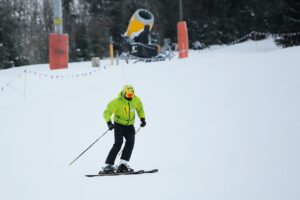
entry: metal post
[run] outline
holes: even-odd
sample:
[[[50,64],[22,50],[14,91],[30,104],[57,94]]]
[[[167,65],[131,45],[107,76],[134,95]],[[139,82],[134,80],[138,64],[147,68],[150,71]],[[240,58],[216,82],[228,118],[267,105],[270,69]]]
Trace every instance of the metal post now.
[[[182,0],[179,0],[179,21],[180,23],[183,19],[183,9]]]
[[[26,96],[27,82],[27,72],[25,68],[24,73],[24,100],[26,100]]]
[[[57,34],[63,34],[63,24],[62,7],[62,0],[53,0],[54,10],[54,15],[53,19],[54,27],[54,32]]]
[[[119,65],[119,53],[120,52],[116,51],[116,65]]]

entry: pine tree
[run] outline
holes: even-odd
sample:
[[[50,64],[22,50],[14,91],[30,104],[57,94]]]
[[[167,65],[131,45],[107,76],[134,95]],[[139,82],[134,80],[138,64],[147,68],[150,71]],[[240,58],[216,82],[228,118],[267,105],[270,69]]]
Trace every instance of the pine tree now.
[[[0,2],[0,56],[0,69],[3,69],[15,66],[18,62],[20,51],[19,45],[18,44],[15,40],[16,38],[16,34],[19,27],[18,26],[17,19],[13,11],[14,10],[13,6],[10,1],[4,1]]]
[[[296,0],[286,0],[285,2],[285,6],[283,18],[282,32],[285,33],[300,33],[300,1]],[[300,34],[290,34],[292,35],[287,35],[277,40],[278,45],[285,47],[293,46],[296,45],[300,45]]]

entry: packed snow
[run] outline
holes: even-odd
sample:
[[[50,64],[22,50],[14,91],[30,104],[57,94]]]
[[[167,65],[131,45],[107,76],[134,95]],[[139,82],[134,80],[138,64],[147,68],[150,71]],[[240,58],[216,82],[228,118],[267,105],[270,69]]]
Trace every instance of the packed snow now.
[[[264,200],[300,200],[300,162],[299,158],[300,148],[300,92],[299,63],[300,47],[282,49],[275,46],[271,38],[260,42],[249,41],[211,51],[191,51],[188,59],[175,58],[169,61],[162,62],[127,64],[122,61],[117,65],[111,66],[109,60],[101,60],[101,68],[91,68],[91,62],[71,63],[68,69],[62,70],[50,71],[48,64],[27,66],[0,71],[0,186],[1,190],[0,199],[11,200],[84,200],[108,199],[125,200]],[[128,83],[135,87],[136,94],[143,102],[146,115],[147,126],[138,132],[130,166],[135,169],[159,169],[159,173],[131,176],[105,177],[88,178],[83,175],[96,173],[100,170],[113,143],[113,135],[110,131],[70,167],[68,164],[108,129],[102,114],[108,102],[117,96],[122,87]],[[136,119],[136,129],[140,122]]]

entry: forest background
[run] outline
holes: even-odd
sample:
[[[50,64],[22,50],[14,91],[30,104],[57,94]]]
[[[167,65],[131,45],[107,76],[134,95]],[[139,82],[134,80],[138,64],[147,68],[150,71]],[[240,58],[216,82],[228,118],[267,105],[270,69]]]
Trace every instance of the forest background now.
[[[162,44],[163,38],[170,38],[173,43],[177,43],[177,34],[176,25],[179,19],[179,2],[174,0],[63,0],[63,20],[64,33],[69,34],[69,44],[70,62],[90,60],[93,56],[102,57],[108,56],[109,39],[112,35],[115,45],[115,50],[120,51],[123,41],[121,34],[125,32],[130,18],[134,11],[141,8],[151,11],[155,17],[155,23],[151,34],[153,41]],[[254,31],[270,33],[300,33],[300,0],[183,0],[183,19],[187,22],[189,34],[189,40],[191,48],[194,42],[198,41],[205,47],[217,44],[226,44]],[[0,0],[0,69],[32,64],[48,63],[48,36],[53,30],[53,6],[51,0]],[[277,44],[283,47],[300,45],[300,34],[291,37],[287,36],[276,39]]]

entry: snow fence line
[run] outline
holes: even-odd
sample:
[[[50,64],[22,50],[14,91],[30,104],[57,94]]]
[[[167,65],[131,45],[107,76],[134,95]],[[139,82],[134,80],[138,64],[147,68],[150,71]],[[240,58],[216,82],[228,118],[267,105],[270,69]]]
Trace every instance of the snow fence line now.
[[[257,36],[265,36],[267,37],[272,36],[273,38],[286,37],[291,37],[300,36],[300,32],[288,33],[283,33],[279,34],[279,33],[261,32],[253,31],[248,34],[232,42],[223,45],[221,46],[209,48],[211,47],[209,47],[205,49],[201,50],[201,52],[207,52],[216,50],[224,48],[231,45],[237,44],[247,39],[252,39],[252,38],[256,39]]]
[[[14,82],[18,79],[22,77],[24,75],[24,71],[23,73],[18,75],[17,77],[12,80],[7,82],[2,86],[0,88],[1,88],[0,91],[3,92],[4,92],[5,89],[11,86],[13,82]]]
[[[24,77],[26,78],[27,75],[31,75],[41,78],[53,80],[62,79],[74,79],[83,78],[94,75],[96,73],[100,72],[101,70],[101,68],[97,69],[95,69],[91,71],[78,73],[72,74],[65,74],[67,75],[61,74],[43,73],[42,73],[35,71],[26,69],[20,74],[15,77],[17,78],[11,79],[13,80],[7,82],[0,87],[0,92],[3,92],[9,88],[16,80],[21,78]],[[106,69],[108,68],[104,64],[103,68]]]
[[[37,76],[40,78],[60,79],[81,78],[89,76],[90,76],[100,71],[100,69],[96,69],[85,73],[80,73],[68,75],[48,74],[38,72],[30,70],[24,70],[22,74],[18,75],[17,78],[13,79],[13,80],[6,83],[0,87],[0,92],[4,92],[16,79],[20,78],[28,73],[29,74],[34,74],[32,75]],[[253,31],[248,34],[234,41],[219,47],[207,48],[199,52],[209,52],[220,49],[239,43],[244,40],[248,38],[250,39],[252,38],[256,39],[256,36],[264,36],[268,37],[271,36],[275,38],[282,37],[289,37],[300,36],[300,32],[288,33],[279,33],[261,32]],[[105,69],[107,68],[104,64],[103,68]]]

